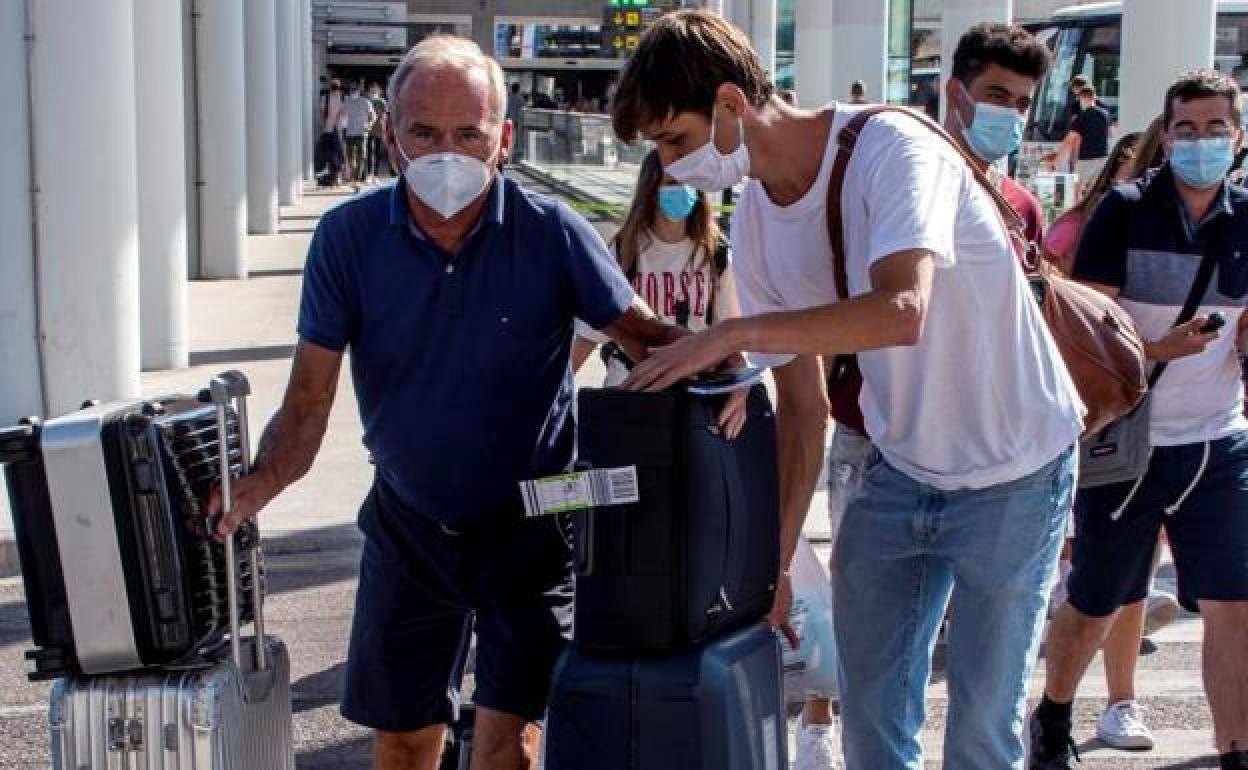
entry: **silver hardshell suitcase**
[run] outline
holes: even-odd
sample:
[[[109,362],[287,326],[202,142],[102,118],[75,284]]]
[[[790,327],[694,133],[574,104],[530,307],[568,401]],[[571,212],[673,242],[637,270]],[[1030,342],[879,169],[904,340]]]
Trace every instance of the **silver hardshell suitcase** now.
[[[227,572],[230,630],[229,644],[204,665],[94,676],[72,676],[57,681],[51,690],[49,714],[51,767],[59,770],[294,770],[289,656],[281,640],[264,635],[262,581],[252,583],[256,635],[243,638],[239,618],[239,582],[236,567]],[[246,425],[247,382],[240,374],[228,373],[212,380],[211,396],[218,409],[218,428],[224,436],[228,405],[233,400],[242,426]],[[222,490],[227,512],[231,501],[229,458],[223,454]],[[242,437],[242,473],[247,472],[249,446],[244,427]],[[234,537],[226,541],[227,563],[233,564]],[[257,545],[252,563],[261,563]]]

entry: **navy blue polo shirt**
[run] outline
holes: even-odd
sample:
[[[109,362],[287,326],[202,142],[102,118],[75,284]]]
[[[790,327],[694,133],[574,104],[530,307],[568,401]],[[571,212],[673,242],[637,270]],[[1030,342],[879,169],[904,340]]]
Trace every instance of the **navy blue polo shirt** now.
[[[569,470],[575,455],[574,383],[568,363],[575,317],[598,329],[617,321],[631,304],[633,291],[600,236],[586,220],[556,200],[526,190],[497,174],[478,224],[458,254],[448,254],[421,233],[410,216],[403,179],[350,200],[323,216],[312,239],[305,270],[298,333],[301,338],[334,351],[348,350],[366,444],[381,475],[408,507],[457,531],[470,531],[521,513],[517,481]]]

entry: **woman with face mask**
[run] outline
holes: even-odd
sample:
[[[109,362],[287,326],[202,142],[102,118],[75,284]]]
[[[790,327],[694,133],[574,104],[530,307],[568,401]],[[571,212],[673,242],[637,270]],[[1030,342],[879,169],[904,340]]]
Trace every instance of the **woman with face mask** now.
[[[713,216],[707,195],[666,175],[656,152],[651,151],[642,162],[633,200],[623,225],[611,243],[617,260],[638,294],[661,320],[698,332],[720,319],[740,315],[729,262],[728,244]],[[629,365],[616,346],[578,322],[572,362],[575,372],[601,343],[607,369],[606,386],[623,382]]]
[[[1043,244],[1044,256],[1066,275],[1070,274],[1078,241],[1084,225],[1103,197],[1112,187],[1132,179],[1136,153],[1142,137],[1141,133],[1130,133],[1120,139],[1111,152],[1101,172],[1076,205],[1056,219],[1045,236]]]

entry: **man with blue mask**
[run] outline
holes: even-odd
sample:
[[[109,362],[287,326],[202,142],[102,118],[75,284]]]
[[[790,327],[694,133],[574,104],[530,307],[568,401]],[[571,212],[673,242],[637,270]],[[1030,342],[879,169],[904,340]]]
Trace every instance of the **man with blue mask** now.
[[[1154,553],[1163,527],[1174,559],[1180,601],[1189,611],[1200,611],[1205,636],[1202,645],[1204,684],[1222,770],[1248,770],[1248,430],[1238,354],[1248,348],[1248,190],[1225,180],[1243,138],[1238,86],[1216,70],[1202,70],[1183,75],[1166,93],[1163,114],[1167,163],[1150,175],[1110,191],[1085,225],[1073,268],[1073,277],[1117,299],[1135,321],[1150,360],[1167,365],[1150,392],[1151,461],[1145,475],[1134,481],[1081,490],[1076,501],[1076,532],[1067,603],[1055,613],[1046,644],[1047,687],[1031,721],[1032,770],[1066,770],[1070,767],[1072,706],[1077,686],[1119,609],[1146,598]],[[1112,704],[1125,721],[1138,723],[1138,703],[1129,701]],[[1185,305],[1193,317],[1179,324]]]
[[[780,99],[746,36],[715,13],[687,10],[665,15],[649,28],[619,79],[612,122],[621,139],[651,138],[669,176],[709,192],[744,181],[730,234],[742,314],[657,350],[634,369],[624,387],[655,391],[744,350],[772,369],[776,387],[782,550],[772,624],[785,630],[791,599],[790,565],[824,461],[829,408],[823,361],[856,353],[863,384],[858,400],[870,444],[856,493],[849,495],[831,560],[846,770],[902,770],[923,766],[921,741],[933,648],[950,598],[955,609],[945,646],[951,675],[943,763],[958,770],[1022,770],[1022,717],[1028,677],[1071,504],[1083,406],[1016,259],[1001,213],[960,152],[920,117],[841,103],[803,110]],[[986,73],[992,64],[1038,77],[1049,66],[1046,46],[1016,26],[988,25],[958,73]],[[1028,87],[984,88],[1015,109]],[[840,271],[831,244],[838,214],[843,244]],[[838,139],[852,125],[857,144],[847,157]],[[832,187],[833,169],[842,171],[843,185]],[[969,125],[974,110],[962,99]]]
[[[377,472],[358,517],[365,536],[341,709],[346,718],[375,731],[374,768],[437,768],[447,725],[457,717],[465,660],[475,633],[475,724],[471,766],[477,770],[527,770],[534,768],[551,671],[570,631],[572,594],[571,551],[558,522],[548,516],[525,518],[518,482],[570,471],[575,452],[574,384],[568,365],[574,319],[605,332],[636,360],[644,360],[648,348],[672,340],[677,329],[659,323],[637,298],[600,236],[586,220],[556,200],[526,191],[498,171],[511,146],[504,77],[499,65],[469,40],[434,35],[406,54],[391,78],[386,144],[401,177],[344,203],[321,218],[308,253],[298,325],[299,341],[285,398],[260,441],[253,473],[235,485],[236,511],[219,529],[227,533],[307,472],[322,440],[347,351],[366,445]]]
[[[1044,216],[1042,206],[1033,194],[1006,174],[1004,168],[1006,160],[1021,147],[1027,115],[1038,80],[1044,73],[1031,58],[1011,54],[1010,49],[999,44],[1000,36],[1019,36],[1028,34],[1020,28],[982,23],[968,31],[960,40],[955,52],[952,76],[946,83],[945,94],[948,107],[944,127],[975,158],[1006,199],[1024,220],[1027,240],[1039,244],[1043,237]]]

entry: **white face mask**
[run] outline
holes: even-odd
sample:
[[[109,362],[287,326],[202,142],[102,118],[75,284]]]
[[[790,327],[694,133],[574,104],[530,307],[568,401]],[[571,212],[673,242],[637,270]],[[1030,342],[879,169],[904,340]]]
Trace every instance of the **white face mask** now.
[[[490,167],[477,158],[453,152],[436,153],[411,160],[396,142],[400,154],[407,163],[403,176],[410,189],[421,201],[448,220],[473,202],[488,186],[493,175]]]
[[[706,144],[688,155],[675,161],[666,167],[665,171],[679,182],[709,193],[718,192],[734,186],[748,175],[750,167],[748,150],[745,143],[743,121],[738,117],[739,146],[729,155],[722,154],[714,144],[716,117],[717,113],[713,107],[710,138]]]

